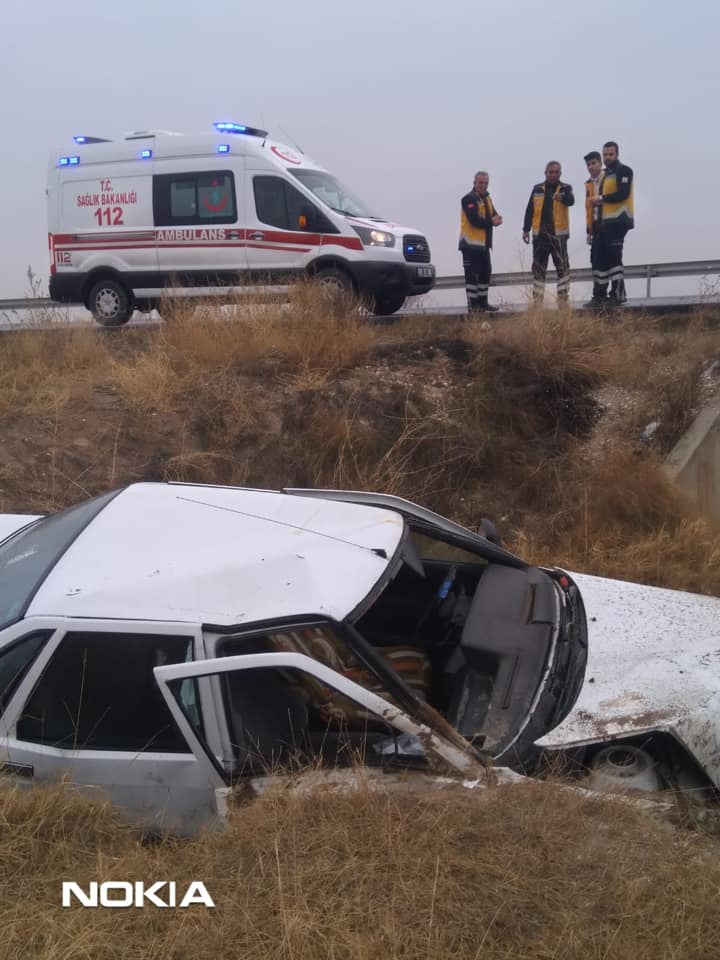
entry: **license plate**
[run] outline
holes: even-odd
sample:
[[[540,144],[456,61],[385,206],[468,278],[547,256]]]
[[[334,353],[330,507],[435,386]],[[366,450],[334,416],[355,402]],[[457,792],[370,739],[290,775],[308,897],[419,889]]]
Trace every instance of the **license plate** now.
[[[434,277],[434,268],[430,266],[421,266],[417,268],[417,276],[421,278],[430,278]]]

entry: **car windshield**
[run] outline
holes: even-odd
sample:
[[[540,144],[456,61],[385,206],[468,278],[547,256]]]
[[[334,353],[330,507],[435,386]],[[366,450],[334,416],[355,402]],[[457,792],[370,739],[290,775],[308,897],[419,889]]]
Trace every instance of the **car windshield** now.
[[[0,630],[21,619],[40,585],[61,556],[88,523],[117,495],[118,491],[114,491],[38,521],[23,529],[0,546]]]
[[[353,194],[331,174],[321,171],[304,169],[300,170],[293,169],[289,171],[321,201],[336,212],[344,215],[376,220],[383,220],[373,214],[365,204]]]

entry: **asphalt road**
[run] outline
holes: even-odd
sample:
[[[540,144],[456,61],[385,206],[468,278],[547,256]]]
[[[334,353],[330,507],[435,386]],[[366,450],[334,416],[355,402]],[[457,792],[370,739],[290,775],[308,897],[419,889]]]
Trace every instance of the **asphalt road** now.
[[[96,326],[90,312],[83,308],[55,306],[48,308],[0,311],[0,333],[25,329],[46,329],[69,326]],[[691,312],[700,306],[720,305],[720,296],[676,296],[629,299],[623,309],[629,312],[648,312],[654,315],[673,313]],[[467,313],[463,306],[440,307],[406,308],[391,316],[374,318],[379,322],[390,323],[401,317],[439,316],[458,317]],[[125,327],[150,326],[163,323],[156,311],[149,314],[136,312]],[[528,302],[501,304],[498,315],[510,315],[524,313],[528,308]],[[587,309],[581,301],[571,305],[582,312]]]

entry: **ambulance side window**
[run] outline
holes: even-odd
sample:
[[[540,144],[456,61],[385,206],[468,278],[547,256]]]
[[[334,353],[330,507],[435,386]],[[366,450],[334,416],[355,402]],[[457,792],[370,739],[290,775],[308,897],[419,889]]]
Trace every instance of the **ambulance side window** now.
[[[316,233],[338,233],[339,231],[323,213],[306,197],[281,177],[268,176],[257,176],[252,179],[257,217],[260,222],[287,230],[299,230],[299,219],[301,215],[311,218],[307,228]]]
[[[234,177],[231,171],[212,171],[187,174],[164,174],[153,177],[153,195],[154,221],[156,226],[168,226],[198,224],[233,223],[237,220]]]

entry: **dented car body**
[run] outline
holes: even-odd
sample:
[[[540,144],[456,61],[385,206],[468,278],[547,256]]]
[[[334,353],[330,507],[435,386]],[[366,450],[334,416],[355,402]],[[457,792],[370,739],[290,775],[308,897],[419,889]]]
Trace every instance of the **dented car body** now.
[[[232,797],[289,771],[373,767],[421,783],[450,776],[477,784],[562,768],[588,786],[711,791],[720,785],[720,600],[530,566],[495,542],[399,497],[343,491],[271,491],[183,484],[137,483],[47,518],[0,517],[0,697],[0,762],[5,778],[23,785],[60,779],[103,791],[133,819],[153,828],[189,834],[225,812]]]

